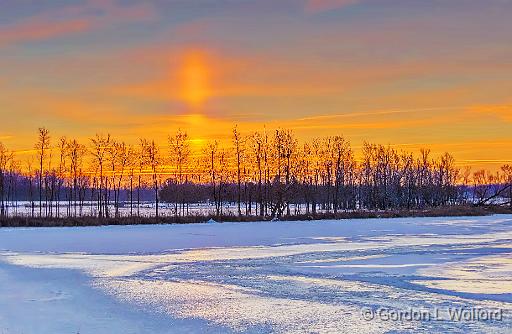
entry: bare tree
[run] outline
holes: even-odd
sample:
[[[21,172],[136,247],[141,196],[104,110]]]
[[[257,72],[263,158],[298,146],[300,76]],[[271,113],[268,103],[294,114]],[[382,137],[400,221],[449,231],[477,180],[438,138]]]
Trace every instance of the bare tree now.
[[[273,203],[272,216],[281,216],[286,208],[287,211],[287,215],[290,215],[289,197],[291,188],[292,170],[292,160],[296,152],[297,144],[297,140],[295,139],[291,130],[277,129],[273,138],[274,162],[274,166],[275,172],[273,188],[274,188],[274,198]]]
[[[180,189],[183,186],[184,180],[183,178],[184,174],[183,168],[184,169],[189,159],[190,153],[190,146],[187,133],[179,129],[174,136],[169,136],[168,138],[171,156],[171,160],[175,166],[176,170],[176,182],[179,186],[175,189],[179,192],[176,197],[175,208],[175,214],[178,215],[178,202],[181,203],[180,209],[183,216],[184,212],[184,207],[185,205],[183,193]]]
[[[158,146],[156,145],[155,141],[151,141],[146,147],[147,151],[147,155],[148,163],[151,169],[153,182],[155,205],[155,211],[157,220],[159,216],[159,200],[158,196],[159,182],[159,176],[160,158]]]
[[[505,165],[500,169],[503,171],[504,175],[504,180],[506,187],[505,189],[508,189],[508,197],[509,203],[508,203],[512,208],[512,165]]]
[[[70,162],[70,171],[72,179],[72,183],[70,187],[70,197],[73,203],[73,214],[76,218],[77,214],[77,208],[78,206],[80,216],[82,213],[82,204],[83,200],[81,194],[81,186],[82,168],[83,158],[87,151],[86,147],[78,142],[76,139],[74,139],[67,142],[66,148],[66,152]]]
[[[133,146],[129,146],[127,151],[128,161],[127,159],[128,164],[129,176],[129,189],[130,211],[130,216],[133,216],[133,183],[135,174],[135,170],[137,166],[138,156],[138,154]]]
[[[50,149],[50,137],[49,132],[46,128],[42,127],[38,131],[38,139],[34,147],[37,153],[39,164],[38,178],[39,200],[39,216],[42,217],[42,207],[43,187],[44,165],[48,152]]]
[[[242,215],[241,208],[241,164],[242,146],[243,144],[241,135],[236,125],[233,129],[233,142],[235,149],[236,158],[237,174],[237,195],[238,215],[240,216]]]
[[[0,216],[18,215],[18,201],[22,198],[29,198],[35,217],[35,181],[39,191],[39,216],[60,216],[61,194],[65,194],[69,216],[81,216],[86,194],[91,198],[93,212],[96,203],[98,217],[108,217],[113,203],[116,217],[120,216],[121,197],[129,195],[130,215],[134,214],[134,187],[137,186],[137,212],[140,216],[141,201],[154,193],[155,215],[161,217],[160,202],[174,203],[174,214],[189,215],[189,203],[213,203],[215,215],[222,216],[226,207],[239,215],[244,214],[241,203],[245,203],[245,215],[253,215],[252,205],[256,204],[256,215],[276,217],[301,213],[304,207],[307,214],[314,216],[319,213],[337,215],[340,210],[368,209],[373,210],[406,209],[419,209],[468,203],[470,196],[474,196],[473,203],[484,205],[499,205],[510,204],[512,193],[512,166],[503,166],[500,171],[476,171],[471,179],[471,168],[459,170],[456,166],[454,157],[447,153],[435,157],[428,149],[422,149],[419,153],[400,151],[389,145],[365,143],[358,161],[348,141],[342,136],[322,137],[300,143],[289,129],[278,129],[270,136],[264,131],[245,136],[234,126],[230,142],[211,142],[203,148],[203,154],[191,156],[188,136],[184,130],[168,137],[170,169],[172,175],[166,180],[156,141],[141,140],[137,150],[123,143],[112,140],[110,136],[97,135],[91,139],[88,153],[79,142],[62,137],[52,152],[49,133],[45,128],[40,128],[35,160],[22,169],[12,153],[0,143]],[[57,165],[52,160],[52,154],[60,158]],[[90,163],[83,162],[86,157],[90,158]]]
[[[340,191],[344,190],[345,180],[347,169],[347,164],[350,164],[349,158],[351,157],[351,154],[348,142],[344,138],[340,136],[334,136],[333,141],[334,172],[335,178],[334,201],[333,205],[334,213],[336,213],[340,206],[340,198],[341,196]]]
[[[259,133],[255,132],[251,138],[252,142],[252,151],[255,163],[256,163],[257,177],[257,199],[259,206],[259,215],[264,216],[263,191],[262,187],[264,168],[263,164],[264,160],[264,140],[263,136]]]
[[[13,158],[13,154],[0,142],[0,216],[5,218],[7,209],[6,196],[6,176],[10,162]]]
[[[114,148],[117,152],[116,156],[117,158],[117,162],[116,164],[118,168],[117,175],[117,186],[115,186],[117,193],[115,193],[115,216],[119,217],[120,196],[120,192],[122,185],[125,170],[130,164],[130,160],[133,155],[131,147],[126,145],[123,141],[119,143],[115,143]]]
[[[9,177],[8,188],[8,201],[13,210],[12,214],[15,216],[18,214],[18,201],[17,190],[18,180],[21,173],[19,161],[14,158],[14,154],[11,150],[8,160],[8,173]]]
[[[139,139],[139,146],[138,167],[139,167],[138,174],[137,197],[137,216],[140,217],[140,195],[143,179],[142,177],[145,172],[146,167],[148,164],[147,152],[148,150],[147,148],[148,144],[147,140],[143,139]]]
[[[98,203],[99,217],[108,216],[108,212],[104,212],[104,210],[103,205],[106,201],[106,194],[103,193],[104,181],[104,165],[106,161],[106,156],[109,149],[111,142],[111,138],[109,133],[107,136],[96,134],[95,138],[91,138],[91,147],[90,151],[94,159],[94,163],[98,166],[99,174],[99,178]]]
[[[59,160],[58,174],[57,197],[56,213],[57,219],[60,215],[60,202],[61,198],[60,198],[62,187],[64,184],[66,176],[66,159],[68,155],[67,149],[68,145],[67,138],[64,136],[59,139],[58,147],[60,159]]]
[[[28,190],[30,205],[31,211],[31,215],[32,219],[35,215],[34,190],[33,187],[34,170],[33,172],[33,157],[29,157],[28,161],[27,162],[27,171],[26,175],[28,179]]]
[[[218,169],[216,173],[218,180],[218,185],[217,190],[218,188],[217,202],[218,200],[217,214],[218,216],[223,214],[223,200],[224,196],[225,188],[229,181],[229,173],[228,169],[227,164],[228,155],[225,149],[221,148],[217,151],[218,165]]]
[[[206,164],[208,169],[208,173],[210,177],[213,197],[216,211],[216,215],[219,216],[220,212],[220,202],[218,194],[217,196],[216,181],[217,183],[216,176],[217,176],[216,171],[216,167],[215,163],[218,150],[218,141],[214,141],[210,142],[206,145],[205,151],[206,159]]]

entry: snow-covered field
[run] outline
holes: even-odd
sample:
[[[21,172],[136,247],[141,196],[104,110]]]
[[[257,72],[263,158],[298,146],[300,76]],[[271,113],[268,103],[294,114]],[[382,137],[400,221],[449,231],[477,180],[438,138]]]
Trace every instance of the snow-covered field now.
[[[75,205],[64,201],[60,201],[46,205],[42,202],[41,209],[41,216],[61,217],[98,216],[99,212],[96,202],[85,201],[81,209],[79,204]],[[149,217],[155,217],[156,202],[141,202],[138,206],[137,203],[121,202],[118,211],[119,216],[124,217],[136,216]],[[40,217],[39,202],[32,203],[28,201],[19,201],[15,202],[6,202],[6,215],[10,217]],[[191,203],[183,210],[187,216],[200,215],[205,216],[209,215],[213,216],[216,215],[216,207],[212,201],[207,203]],[[175,203],[159,203],[159,215],[163,217],[168,216],[174,216],[176,213]],[[223,202],[220,209],[220,213],[226,215],[238,215],[238,207],[236,202]],[[296,213],[305,213],[306,209],[304,205],[296,204],[290,204],[290,211]],[[111,204],[107,206],[111,218],[115,215],[115,206]],[[327,212],[319,204],[315,212],[320,213]],[[252,213],[256,214],[257,203],[251,203]],[[242,205],[242,211],[245,215],[245,205]],[[178,209],[178,213],[182,215],[181,209]]]
[[[508,333],[512,332],[512,216],[497,215],[489,217],[380,219],[296,222],[219,223],[184,225],[0,229],[0,333],[214,333],[237,332],[264,333]],[[453,312],[465,311],[461,321],[452,320]]]
[[[85,201],[81,209],[79,204],[70,204],[66,201],[60,201],[46,205],[42,203],[41,216],[63,217],[92,216],[98,216],[99,212],[96,202]],[[122,217],[138,216],[147,217],[155,217],[156,202],[141,202],[139,206],[134,202],[131,207],[129,202],[121,202],[117,213]],[[33,216],[38,217],[40,213],[38,201],[33,203],[27,201],[19,201],[15,202],[6,202],[6,215],[11,217],[16,216],[29,217]],[[189,205],[184,211],[189,215],[215,215],[216,211],[214,203],[194,203]],[[159,215],[164,216],[175,216],[176,209],[174,203],[159,203]],[[237,203],[226,203],[222,204],[222,214],[238,214]],[[108,209],[110,216],[114,216],[115,212],[115,205],[109,204]],[[256,208],[256,204],[254,202],[251,207]],[[319,208],[317,211],[322,212]],[[293,210],[296,207],[292,206]]]

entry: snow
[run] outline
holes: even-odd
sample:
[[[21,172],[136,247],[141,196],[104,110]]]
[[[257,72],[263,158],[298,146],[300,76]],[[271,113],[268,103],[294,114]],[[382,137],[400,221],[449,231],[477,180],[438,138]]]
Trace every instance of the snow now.
[[[49,211],[48,216],[68,217],[87,216],[93,216],[97,217],[99,213],[98,207],[98,203],[94,201],[84,201],[80,211],[80,204],[70,203],[67,201],[55,201],[50,203],[41,202],[41,213],[44,218]],[[156,202],[141,201],[139,205],[136,203],[120,202],[117,209],[119,216],[124,217],[136,216],[139,215],[143,217],[155,217]],[[28,201],[9,201],[5,203],[6,205],[6,216],[39,217],[40,212],[38,200],[33,202]],[[217,210],[215,204],[211,202],[205,202],[201,203],[188,203],[185,212],[190,216],[199,215],[204,216],[215,215]],[[167,216],[171,217],[176,215],[176,211],[175,203],[160,202],[158,205],[159,209],[159,215],[162,217]],[[234,215],[238,214],[238,207],[236,203],[230,202],[223,202],[221,206],[221,214]],[[306,210],[304,206],[291,204],[290,208],[293,212]],[[112,201],[107,206],[110,216],[114,216],[116,209]],[[319,207],[316,212],[320,213],[327,211]],[[257,203],[252,203],[252,207],[256,209]],[[277,222],[277,217],[273,219]],[[243,212],[246,212],[244,207]]]
[[[230,332],[327,333],[448,332],[508,333],[512,325],[512,215],[496,215],[485,217],[373,219],[293,222],[285,221],[176,225],[114,226],[69,228],[0,228],[0,333],[135,333]],[[381,319],[366,321],[360,314],[365,307],[373,308],[441,310],[442,321],[385,321]],[[499,309],[504,310],[502,321],[451,321],[445,310],[453,307]]]

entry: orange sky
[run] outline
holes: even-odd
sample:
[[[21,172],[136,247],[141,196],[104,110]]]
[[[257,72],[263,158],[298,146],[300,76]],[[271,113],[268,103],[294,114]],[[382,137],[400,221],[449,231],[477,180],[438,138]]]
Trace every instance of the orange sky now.
[[[342,133],[357,150],[364,140],[398,146],[411,151],[428,146],[437,154],[446,151],[453,153],[459,164],[493,169],[512,160],[512,45],[510,41],[512,2],[500,0],[485,1],[325,0],[244,1],[224,2],[149,1],[142,3],[111,1],[71,1],[63,7],[47,0],[33,5],[14,1],[3,6],[0,19],[0,141],[12,149],[22,151],[32,148],[38,126],[47,126],[55,139],[64,134],[85,141],[96,133],[110,133],[119,139],[135,143],[139,137],[155,139],[165,144],[167,135],[182,127],[197,144],[206,139],[227,140],[235,123],[244,132],[279,127],[291,128],[302,139]]]

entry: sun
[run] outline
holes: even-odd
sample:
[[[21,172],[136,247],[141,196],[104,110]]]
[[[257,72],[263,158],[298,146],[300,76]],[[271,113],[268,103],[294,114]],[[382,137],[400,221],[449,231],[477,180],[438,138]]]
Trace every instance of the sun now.
[[[185,52],[182,62],[180,79],[181,83],[181,97],[188,105],[194,108],[197,108],[203,105],[207,99],[211,96],[210,82],[210,72],[208,68],[208,64],[206,54],[203,52],[194,50]]]

